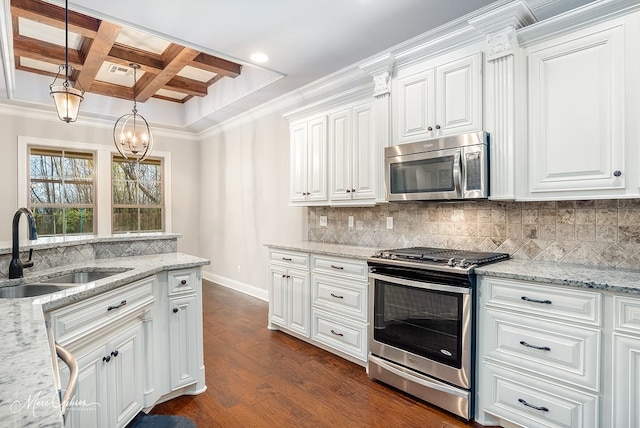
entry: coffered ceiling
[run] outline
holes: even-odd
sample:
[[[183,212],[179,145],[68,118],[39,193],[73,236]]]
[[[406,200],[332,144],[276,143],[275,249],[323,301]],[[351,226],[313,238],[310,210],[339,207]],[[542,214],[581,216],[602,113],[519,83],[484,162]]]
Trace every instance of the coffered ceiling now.
[[[83,117],[112,120],[130,111],[133,95],[139,101],[138,108],[154,126],[199,132],[333,73],[349,68],[366,59],[447,23],[464,22],[481,8],[498,6],[515,0],[281,0],[275,1],[253,0],[69,0],[69,61],[78,71],[72,76],[87,92],[79,114]],[[48,87],[64,58],[64,0],[0,0],[0,52],[3,62],[0,72],[0,103],[22,105],[54,113]],[[542,19],[584,4],[591,0],[525,0],[536,16]],[[141,64],[135,89],[129,63]],[[269,62],[259,63],[250,57],[255,51],[268,55]]]

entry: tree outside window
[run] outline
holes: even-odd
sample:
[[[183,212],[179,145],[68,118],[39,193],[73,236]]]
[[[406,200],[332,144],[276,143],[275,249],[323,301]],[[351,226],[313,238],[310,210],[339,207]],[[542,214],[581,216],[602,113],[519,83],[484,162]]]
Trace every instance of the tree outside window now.
[[[148,159],[139,163],[132,162],[120,157],[113,157],[112,164],[112,229],[114,233],[123,232],[140,232],[163,231],[164,227],[162,168],[162,163],[160,159]]]
[[[29,207],[34,215],[39,236],[50,236],[88,234],[93,234],[95,229],[94,214],[95,210],[94,161],[94,153],[88,152],[47,149],[31,147],[29,151]]]

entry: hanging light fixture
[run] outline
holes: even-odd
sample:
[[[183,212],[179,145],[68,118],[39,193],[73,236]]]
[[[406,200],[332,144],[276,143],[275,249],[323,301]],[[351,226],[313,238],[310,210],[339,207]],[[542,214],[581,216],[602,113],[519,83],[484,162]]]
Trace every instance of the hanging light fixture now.
[[[53,82],[50,86],[50,94],[54,100],[58,115],[61,121],[68,122],[76,122],[81,101],[83,100],[84,90],[80,89],[74,88],[69,81],[69,75],[74,71],[73,67],[69,65],[68,60],[68,0],[65,0],[65,64],[59,65],[59,70]],[[64,71],[65,80],[61,84],[56,82]]]
[[[133,68],[134,83],[133,90],[134,95],[133,98],[134,104],[132,114],[126,114],[120,117],[115,123],[113,133],[114,142],[119,153],[126,159],[130,159],[136,162],[140,162],[146,159],[150,155],[153,143],[153,137],[148,123],[144,117],[138,114],[135,94],[137,78],[136,71],[141,66],[133,63],[129,66]]]

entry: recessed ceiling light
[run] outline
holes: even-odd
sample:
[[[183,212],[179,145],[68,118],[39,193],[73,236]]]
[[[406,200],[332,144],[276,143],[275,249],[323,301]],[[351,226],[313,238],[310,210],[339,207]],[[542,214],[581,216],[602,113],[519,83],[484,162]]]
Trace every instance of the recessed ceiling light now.
[[[270,59],[269,58],[266,54],[258,52],[254,53],[250,56],[250,58],[251,60],[258,63],[263,63],[268,61]]]

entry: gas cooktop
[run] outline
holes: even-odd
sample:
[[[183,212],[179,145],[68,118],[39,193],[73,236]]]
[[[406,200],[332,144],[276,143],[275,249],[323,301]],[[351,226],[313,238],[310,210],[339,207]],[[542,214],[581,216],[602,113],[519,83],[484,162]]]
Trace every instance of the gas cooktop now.
[[[380,251],[369,260],[376,262],[398,264],[394,262],[403,262],[403,264],[416,264],[422,269],[428,269],[429,265],[453,268],[469,269],[475,267],[507,259],[511,256],[506,253],[478,252],[461,250],[425,247],[412,247]]]

